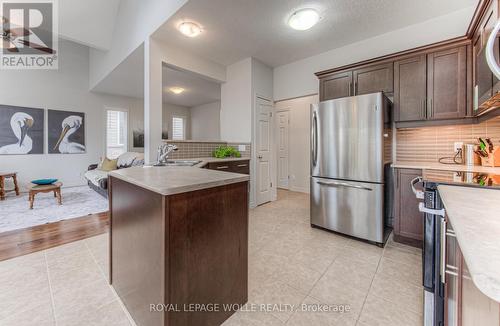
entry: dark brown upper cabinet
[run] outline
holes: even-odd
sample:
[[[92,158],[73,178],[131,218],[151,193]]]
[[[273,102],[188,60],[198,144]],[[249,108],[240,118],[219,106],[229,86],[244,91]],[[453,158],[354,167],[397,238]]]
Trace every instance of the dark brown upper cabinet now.
[[[395,121],[413,121],[426,119],[426,62],[426,54],[394,62],[394,107]]]
[[[352,95],[352,71],[347,71],[333,74],[321,79],[320,82],[320,100],[323,101],[334,99],[336,98],[347,97]]]
[[[393,64],[391,62],[383,64],[373,65],[353,70],[339,72],[325,76],[320,79],[320,100],[322,101],[355,95],[359,95],[383,91],[381,92],[392,93],[393,91]]]
[[[466,100],[467,76],[466,45],[461,47],[449,49],[428,54],[427,59],[427,120],[453,119],[464,118],[466,115]]]
[[[357,69],[353,71],[353,93],[356,95],[360,95],[378,92],[391,93],[393,92],[393,62],[383,64],[373,65],[363,68]]]
[[[485,54],[485,46],[498,17],[498,7],[496,1],[492,1],[489,5],[482,18],[472,38],[473,56],[473,97],[474,101],[473,108],[473,114],[478,115],[484,111],[489,107],[483,105],[500,90],[500,83],[490,70],[487,64]],[[498,34],[497,37],[494,50],[495,57],[498,63],[499,57],[499,49]]]

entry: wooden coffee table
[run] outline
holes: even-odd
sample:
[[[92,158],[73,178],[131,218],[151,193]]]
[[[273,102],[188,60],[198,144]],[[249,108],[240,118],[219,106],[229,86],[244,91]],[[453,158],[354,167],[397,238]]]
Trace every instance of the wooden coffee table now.
[[[60,205],[62,205],[61,188],[62,184],[61,182],[57,182],[49,185],[40,185],[32,184],[28,187],[29,189],[29,195],[30,209],[33,209],[33,205],[35,197],[36,194],[41,193],[53,192],[54,193],[54,197],[57,198],[59,206]]]

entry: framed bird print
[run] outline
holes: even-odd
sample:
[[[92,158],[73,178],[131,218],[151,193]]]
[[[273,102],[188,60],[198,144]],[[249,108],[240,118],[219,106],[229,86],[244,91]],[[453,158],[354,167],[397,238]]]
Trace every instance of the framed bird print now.
[[[0,155],[17,154],[43,154],[44,144],[44,109],[21,107],[5,105],[0,105]]]
[[[86,152],[85,139],[85,114],[80,112],[75,112],[55,110],[48,109],[48,154],[77,154]]]

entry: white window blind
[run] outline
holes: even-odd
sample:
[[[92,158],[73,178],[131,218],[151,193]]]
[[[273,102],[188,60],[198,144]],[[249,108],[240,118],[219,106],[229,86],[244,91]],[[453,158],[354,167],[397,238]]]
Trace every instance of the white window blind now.
[[[106,135],[106,143],[107,149],[106,156],[109,158],[115,158],[127,151],[127,119],[126,112],[121,111],[107,110]]]
[[[185,140],[185,119],[184,117],[174,116],[172,119],[172,139],[175,140]]]

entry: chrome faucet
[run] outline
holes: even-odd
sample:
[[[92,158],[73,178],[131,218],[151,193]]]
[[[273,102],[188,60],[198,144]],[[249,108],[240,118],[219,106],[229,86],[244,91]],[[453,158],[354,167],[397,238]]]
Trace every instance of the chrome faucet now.
[[[175,145],[169,144],[162,144],[158,146],[157,155],[157,162],[153,165],[156,166],[165,166],[167,162],[168,156],[171,152],[179,150],[177,149],[179,148]]]

